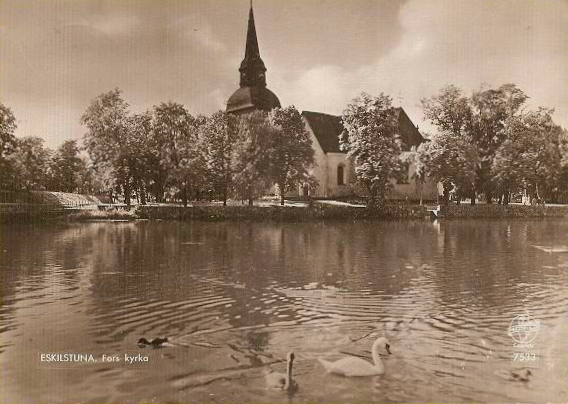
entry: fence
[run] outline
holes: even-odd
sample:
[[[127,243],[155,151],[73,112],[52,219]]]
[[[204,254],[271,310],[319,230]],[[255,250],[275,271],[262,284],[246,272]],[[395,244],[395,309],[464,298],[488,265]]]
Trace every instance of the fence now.
[[[63,214],[80,210],[97,210],[100,202],[97,198],[90,196],[68,193],[44,191],[0,191],[0,214],[9,216],[14,215],[44,215]]]

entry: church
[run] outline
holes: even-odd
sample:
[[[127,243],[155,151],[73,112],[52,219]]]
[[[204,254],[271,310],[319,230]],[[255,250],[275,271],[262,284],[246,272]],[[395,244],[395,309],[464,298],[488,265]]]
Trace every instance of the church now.
[[[354,194],[355,171],[354,164],[339,147],[339,137],[343,130],[341,117],[317,112],[303,111],[302,114],[307,130],[311,137],[315,153],[315,165],[310,172],[318,180],[318,187],[314,190],[308,191],[299,186],[298,195],[305,195],[309,192],[310,196],[329,198],[347,197]],[[266,77],[266,66],[261,58],[256,31],[252,3],[249,14],[245,56],[240,66],[240,87],[232,94],[227,103],[226,112],[234,114],[248,113],[256,110],[269,111],[281,105],[277,96],[267,88]],[[417,200],[437,200],[437,186],[431,182],[422,183],[414,180],[415,168],[413,164],[407,164],[404,180],[393,181],[393,187],[389,195],[390,199]],[[403,145],[403,154],[408,153],[412,147],[417,147],[425,140],[402,108],[396,108],[395,112],[399,123],[399,131]]]

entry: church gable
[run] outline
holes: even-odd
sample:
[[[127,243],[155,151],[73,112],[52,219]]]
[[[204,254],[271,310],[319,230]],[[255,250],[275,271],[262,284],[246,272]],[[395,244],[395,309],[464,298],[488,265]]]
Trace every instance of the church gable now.
[[[342,153],[339,146],[339,138],[343,130],[343,127],[341,123],[341,117],[337,116],[314,112],[304,111],[301,115],[305,118],[324,153]]]

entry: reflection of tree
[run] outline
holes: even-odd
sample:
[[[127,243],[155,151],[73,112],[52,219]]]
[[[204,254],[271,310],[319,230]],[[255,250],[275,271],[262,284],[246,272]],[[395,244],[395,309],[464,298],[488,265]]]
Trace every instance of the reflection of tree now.
[[[458,302],[462,305],[480,305],[493,308],[506,306],[518,299],[512,286],[523,283],[545,282],[545,276],[538,270],[542,265],[541,257],[536,255],[529,247],[530,239],[539,240],[550,231],[554,231],[549,222],[540,222],[533,225],[525,221],[468,220],[444,222],[440,225],[443,241],[439,255],[440,261],[434,272],[434,277],[441,304],[448,305]]]
[[[3,250],[0,265],[0,284],[2,300],[2,305],[4,309],[10,305],[17,292],[18,287],[25,285],[28,292],[47,288],[48,278],[61,277],[62,279],[52,279],[52,284],[60,283],[66,286],[71,286],[79,282],[79,276],[78,272],[82,263],[78,254],[78,242],[88,246],[90,233],[85,231],[78,227],[7,226],[0,226],[0,244]]]

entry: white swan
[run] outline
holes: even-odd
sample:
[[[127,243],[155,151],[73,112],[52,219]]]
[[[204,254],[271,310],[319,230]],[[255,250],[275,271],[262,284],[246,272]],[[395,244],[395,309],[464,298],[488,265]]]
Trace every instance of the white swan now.
[[[390,345],[387,339],[383,337],[379,337],[374,343],[372,347],[372,356],[374,363],[374,365],[360,358],[352,356],[344,358],[334,362],[329,361],[319,358],[317,358],[329,373],[352,377],[365,376],[372,376],[384,373],[384,366],[379,355],[379,350],[383,349],[390,355]]]
[[[293,352],[289,352],[287,355],[287,360],[286,373],[273,372],[266,374],[266,380],[269,387],[273,388],[286,390],[290,391],[294,391],[298,389],[298,385],[292,378],[292,369],[293,363],[295,356]]]

